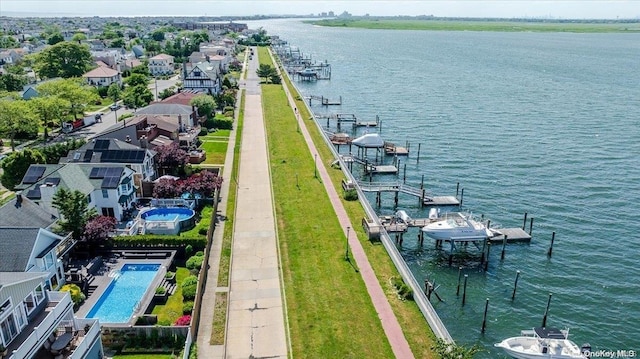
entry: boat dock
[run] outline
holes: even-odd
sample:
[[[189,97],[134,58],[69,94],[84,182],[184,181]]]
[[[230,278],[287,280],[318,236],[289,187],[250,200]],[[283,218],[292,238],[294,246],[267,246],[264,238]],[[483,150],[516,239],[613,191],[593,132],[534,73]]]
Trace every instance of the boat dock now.
[[[337,101],[333,101],[323,96],[312,95],[308,97],[307,97],[310,107],[312,104],[312,100],[314,100],[319,101],[321,105],[326,106],[341,105],[342,103],[342,99],[341,95]]]
[[[328,116],[319,117],[326,119],[326,127],[329,127],[332,120],[336,121],[336,125],[338,129],[342,129],[343,123],[350,123],[352,128],[365,127],[377,127],[381,122],[377,114],[374,121],[363,121],[357,118],[355,114],[343,113],[338,113]],[[316,100],[324,101],[325,99],[322,97],[317,97]],[[334,104],[338,105],[342,103],[341,102]],[[330,103],[329,105],[333,105],[334,103]],[[311,102],[311,97],[309,101]]]
[[[353,163],[357,163],[364,166],[364,170],[366,174],[398,174],[398,168],[394,165],[386,165],[376,164],[362,159],[356,156],[352,155],[341,155],[344,162],[350,165]]]
[[[398,202],[398,194],[401,193],[407,194],[418,198],[420,206],[458,206],[462,203],[454,196],[434,196],[426,191],[423,186],[419,187],[410,186],[404,183],[396,182],[358,182],[363,192],[373,192],[377,193],[376,200],[378,207],[381,203],[381,193],[386,192],[390,192],[394,193],[394,199],[396,206]]]
[[[393,143],[385,141],[384,144],[384,150],[386,155],[404,156],[408,156],[409,155],[409,151],[408,146],[406,147],[398,146]]]

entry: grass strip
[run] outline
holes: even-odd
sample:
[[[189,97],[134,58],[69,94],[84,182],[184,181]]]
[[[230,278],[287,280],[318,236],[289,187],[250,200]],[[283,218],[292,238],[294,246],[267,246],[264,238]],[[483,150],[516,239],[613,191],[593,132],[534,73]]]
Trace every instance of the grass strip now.
[[[342,202],[354,226],[352,230],[356,232],[377,277],[379,282],[384,290],[409,344],[416,358],[435,358],[439,357],[430,349],[436,344],[435,336],[415,302],[411,301],[404,301],[399,298],[394,287],[390,282],[390,278],[400,276],[384,247],[380,242],[370,242],[363,228],[358,225],[366,214],[359,201],[347,201],[342,198]],[[283,82],[295,97],[296,106],[302,117],[306,122],[306,126],[313,140],[322,161],[327,166],[335,159],[323,139],[323,134],[319,131],[305,102],[286,76]],[[340,169],[330,169],[329,173],[334,186],[338,192],[342,193],[341,181],[345,177]]]
[[[171,326],[179,317],[183,315],[183,306],[184,300],[183,300],[181,283],[190,273],[188,269],[184,267],[177,267],[176,274],[176,282],[177,284],[175,293],[169,297],[164,305],[156,305],[151,314],[157,315],[158,325],[165,326]]]
[[[471,20],[459,21],[439,19],[379,19],[337,19],[309,20],[305,22],[321,26],[393,30],[420,30],[443,31],[478,31],[501,32],[561,32],[584,33],[637,33],[640,29],[640,22],[610,21],[557,22],[549,21],[539,22],[517,21],[492,21]]]
[[[210,345],[223,345],[224,343],[226,323],[227,303],[228,292],[219,292],[216,293],[214,309],[213,328],[210,340]]]
[[[344,257],[346,239],[322,183],[314,175],[314,161],[295,123],[295,117],[281,85],[262,85],[263,111],[266,123],[272,180],[283,274],[285,286],[291,337],[292,357],[299,358],[392,358],[393,354],[378,317],[361,277]],[[259,62],[271,64],[267,48],[259,48]]]

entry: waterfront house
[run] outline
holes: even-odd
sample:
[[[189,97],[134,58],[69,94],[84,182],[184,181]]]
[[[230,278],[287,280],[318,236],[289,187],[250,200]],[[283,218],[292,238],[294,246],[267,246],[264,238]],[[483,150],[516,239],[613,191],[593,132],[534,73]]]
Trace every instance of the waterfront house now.
[[[148,64],[149,70],[152,76],[170,75],[174,73],[174,57],[170,55],[166,54],[159,54],[150,58],[149,59]]]
[[[60,159],[59,163],[90,163],[97,164],[104,163],[124,165],[134,171],[133,180],[134,186],[138,192],[138,195],[142,195],[141,190],[142,181],[153,181],[157,176],[155,160],[157,153],[149,148],[142,148],[131,143],[132,139],[129,137],[123,141],[113,138],[102,138],[94,139],[77,149],[69,152],[67,156]]]
[[[0,272],[0,345],[6,350],[5,359],[16,359],[55,358],[99,359],[103,357],[104,352],[101,340],[99,323],[97,319],[80,319],[74,317],[72,300],[69,292],[46,291],[46,283],[47,273],[35,272]]]
[[[119,221],[123,219],[125,211],[131,208],[131,204],[138,199],[133,184],[133,170],[123,165],[102,163],[98,164],[82,163],[65,163],[61,164],[43,164],[31,165],[20,183],[16,188],[22,191],[25,196],[49,211],[59,216],[59,212],[52,204],[54,195],[60,187],[72,191],[77,190],[86,196],[89,208],[95,208],[99,214],[112,217]]]
[[[199,63],[184,63],[183,68],[182,75],[183,89],[198,92],[206,93],[211,95],[220,93],[221,90],[222,76],[221,70],[219,66],[215,66],[208,62],[201,62]]]

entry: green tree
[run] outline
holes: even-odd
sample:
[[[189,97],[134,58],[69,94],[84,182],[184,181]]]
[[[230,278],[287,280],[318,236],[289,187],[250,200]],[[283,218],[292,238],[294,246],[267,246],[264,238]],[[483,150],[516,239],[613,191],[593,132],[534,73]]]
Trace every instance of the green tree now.
[[[131,69],[131,73],[134,74],[140,74],[149,77],[150,75],[149,69],[147,64],[146,62],[142,64],[134,67]]]
[[[127,85],[132,87],[139,86],[147,86],[149,81],[148,80],[147,76],[144,75],[139,73],[132,73],[125,81]]]
[[[52,34],[48,37],[47,42],[50,45],[54,45],[56,44],[64,41],[64,37],[63,36],[60,32],[57,32]]]
[[[61,221],[59,221],[59,227],[64,232],[71,232],[74,239],[80,240],[86,224],[89,220],[97,215],[95,208],[88,209],[87,196],[77,190],[72,191],[64,188],[60,188],[54,193],[52,204],[54,208],[58,209],[62,217]]]
[[[111,42],[110,47],[115,48],[124,48],[125,46],[125,42],[123,38],[117,38]]]
[[[68,100],[55,96],[48,96],[44,97],[33,97],[28,103],[39,118],[44,129],[43,139],[46,142],[48,138],[48,129],[54,127],[59,123],[65,112],[67,112],[71,105]]]
[[[15,140],[20,133],[32,133],[35,131],[36,135],[39,122],[37,117],[32,110],[24,100],[8,100],[4,99],[0,101],[0,135],[10,139],[12,149],[15,150]]]
[[[38,92],[43,96],[57,96],[68,101],[70,104],[69,112],[76,120],[78,114],[82,114],[87,104],[97,101],[99,99],[96,93],[92,89],[92,87],[83,84],[81,79],[59,79],[43,83],[37,87]]]
[[[24,88],[22,87],[27,84],[27,80],[25,76],[18,75],[10,73],[0,75],[0,91],[10,91],[8,92],[20,91]]]
[[[257,75],[261,78],[263,78],[265,82],[272,76],[277,73],[276,69],[270,65],[266,64],[260,64],[258,69],[256,71]]]
[[[120,100],[122,93],[122,91],[120,85],[116,83],[112,83],[108,88],[107,92],[107,96],[115,103]]]
[[[190,102],[191,106],[196,106],[198,111],[198,115],[206,117],[208,120],[212,115],[213,111],[216,109],[217,105],[213,97],[209,95],[204,94],[200,94],[193,97]]]
[[[81,44],[81,42],[87,39],[86,35],[84,33],[80,32],[76,33],[72,36],[71,41],[78,42],[76,43]]]
[[[48,78],[63,77],[61,78],[79,77],[85,73],[91,66],[93,62],[92,57],[87,46],[77,44],[73,42],[61,42],[45,49],[38,54],[34,67],[36,71],[41,77]]]
[[[11,36],[6,35],[4,36],[0,36],[0,48],[5,48],[3,49],[10,48],[16,48],[20,46],[18,41],[14,38]]]
[[[151,33],[151,38],[155,41],[159,42],[164,40],[165,38],[164,31],[161,29],[159,29]]]
[[[0,181],[3,186],[13,191],[17,185],[21,182],[28,169],[31,164],[42,164],[46,163],[46,158],[39,150],[27,148],[21,151],[15,151],[8,154],[6,158],[2,162],[2,166],[3,172]]]
[[[154,99],[154,95],[151,92],[146,85],[138,85],[136,86],[129,86],[124,90],[123,95],[123,102],[127,107],[137,109],[145,106],[149,104]]]

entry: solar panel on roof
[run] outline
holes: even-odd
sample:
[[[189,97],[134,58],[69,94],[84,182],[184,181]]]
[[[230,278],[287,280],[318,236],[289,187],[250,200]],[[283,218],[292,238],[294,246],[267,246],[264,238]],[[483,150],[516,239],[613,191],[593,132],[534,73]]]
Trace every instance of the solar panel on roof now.
[[[100,168],[94,167],[91,171],[89,177],[91,179],[101,178],[99,177],[98,176],[98,172]]]
[[[112,168],[108,168],[106,173],[105,176],[106,177],[117,177],[119,178],[121,176],[123,169],[119,167],[110,167]]]
[[[55,177],[53,178],[46,178],[44,182],[46,184],[58,185],[60,182],[60,178]]]
[[[41,188],[37,187],[33,189],[32,189],[27,192],[26,197],[30,199],[39,199],[41,198],[41,194],[40,189]]]
[[[110,142],[109,140],[99,139],[100,140],[96,140],[94,144],[94,150],[104,150],[109,148],[109,144]]]
[[[105,177],[102,182],[101,187],[102,188],[108,188],[106,189],[113,188],[117,188],[120,181],[120,178],[118,177]]]
[[[34,165],[30,166],[26,174],[25,173],[25,177],[35,177],[39,179],[44,173],[46,169],[46,167],[40,166],[32,166]]]
[[[98,169],[98,174],[96,174],[100,177],[98,178],[104,178],[106,175],[108,168],[106,168],[102,167]]]
[[[83,160],[84,161],[90,161],[93,155],[93,151],[89,150],[87,150],[84,155]]]

